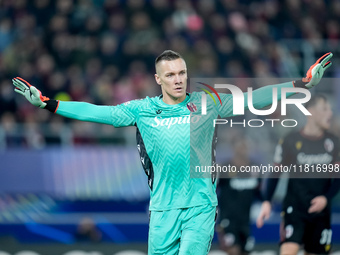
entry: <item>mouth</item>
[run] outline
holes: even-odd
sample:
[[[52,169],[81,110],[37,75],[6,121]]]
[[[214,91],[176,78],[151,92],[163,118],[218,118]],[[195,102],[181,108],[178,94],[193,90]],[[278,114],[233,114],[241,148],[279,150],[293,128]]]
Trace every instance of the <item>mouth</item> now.
[[[181,92],[183,89],[184,88],[179,87],[174,89],[176,90],[175,91]]]

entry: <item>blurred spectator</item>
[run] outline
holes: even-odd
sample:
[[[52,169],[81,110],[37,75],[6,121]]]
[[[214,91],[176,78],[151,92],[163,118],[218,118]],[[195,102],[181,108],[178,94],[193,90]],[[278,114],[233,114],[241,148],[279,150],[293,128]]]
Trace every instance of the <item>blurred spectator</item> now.
[[[84,242],[100,242],[102,238],[102,234],[97,228],[94,222],[91,218],[85,218],[87,217],[83,218],[82,218],[77,228],[76,237],[77,241]]]

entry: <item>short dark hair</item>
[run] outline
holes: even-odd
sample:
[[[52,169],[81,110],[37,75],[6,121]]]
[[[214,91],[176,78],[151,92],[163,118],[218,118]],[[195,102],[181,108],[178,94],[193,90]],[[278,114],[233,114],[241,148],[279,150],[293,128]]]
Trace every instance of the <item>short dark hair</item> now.
[[[325,95],[321,94],[318,93],[318,94],[313,95],[310,100],[306,103],[305,104],[305,108],[307,109],[314,106],[321,100],[325,101],[323,102],[328,102],[327,97]]]
[[[183,59],[181,55],[178,53],[174,51],[170,50],[166,50],[158,56],[155,61],[155,65],[161,61],[165,60],[166,61],[170,61],[175,60],[180,58]]]

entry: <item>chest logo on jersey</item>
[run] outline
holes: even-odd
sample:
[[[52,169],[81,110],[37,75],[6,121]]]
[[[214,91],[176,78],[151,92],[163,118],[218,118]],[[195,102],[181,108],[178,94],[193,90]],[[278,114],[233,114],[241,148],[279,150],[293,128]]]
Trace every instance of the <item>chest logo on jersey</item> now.
[[[162,112],[162,110],[156,110],[156,114],[161,114]]]
[[[311,165],[316,164],[327,164],[331,163],[333,158],[330,154],[326,153],[320,154],[306,154],[302,152],[301,152],[297,154],[297,163],[302,165],[305,164]]]
[[[324,147],[327,152],[332,152],[334,148],[334,144],[332,140],[328,138],[326,139],[325,139],[324,143]]]
[[[171,126],[178,125],[194,123],[197,123],[201,117],[202,116],[194,115],[195,116],[187,115],[183,115],[185,116],[177,117],[164,118],[156,116],[154,119],[154,123],[151,124],[152,127],[167,127],[167,129],[170,129]]]

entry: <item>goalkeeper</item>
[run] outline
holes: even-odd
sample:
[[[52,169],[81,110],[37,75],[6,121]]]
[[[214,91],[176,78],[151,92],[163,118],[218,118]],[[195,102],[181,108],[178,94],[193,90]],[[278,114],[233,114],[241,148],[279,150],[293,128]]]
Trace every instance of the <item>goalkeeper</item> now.
[[[150,217],[148,249],[148,254],[160,254],[203,255],[209,252],[214,232],[217,202],[216,191],[216,184],[214,178],[190,178],[190,163],[197,165],[211,165],[214,160],[212,151],[214,138],[213,120],[219,115],[223,117],[232,116],[232,95],[219,93],[224,105],[215,105],[212,99],[207,100],[207,105],[209,112],[203,125],[196,129],[197,135],[195,140],[190,141],[190,117],[192,112],[200,113],[200,107],[195,107],[192,102],[200,102],[202,92],[187,93],[187,68],[184,59],[176,52],[168,50],[158,56],[155,61],[156,72],[155,77],[156,83],[161,86],[162,95],[151,98],[147,97],[141,100],[133,100],[117,106],[100,106],[82,102],[64,102],[44,97],[40,91],[20,77],[12,79],[15,91],[24,96],[31,104],[68,118],[111,125],[115,127],[136,126],[138,148],[143,167],[148,177],[148,182],[150,190]],[[298,81],[263,87],[253,92],[253,105],[258,109],[270,105],[272,101],[272,88],[294,88],[292,87],[310,88],[318,84],[324,72],[331,64],[330,59],[333,53],[327,53],[316,62],[308,71],[306,77]],[[247,99],[243,107],[247,108]],[[278,99],[282,98],[279,92]]]

